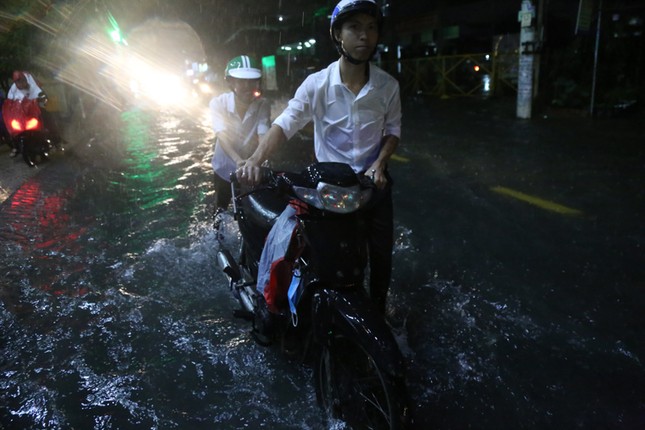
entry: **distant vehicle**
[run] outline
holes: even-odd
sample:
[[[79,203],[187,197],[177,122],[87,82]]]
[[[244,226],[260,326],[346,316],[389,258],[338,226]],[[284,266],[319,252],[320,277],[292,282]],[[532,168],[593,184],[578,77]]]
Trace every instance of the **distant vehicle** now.
[[[28,166],[33,167],[40,161],[48,159],[50,151],[56,146],[60,148],[60,143],[52,140],[48,131],[43,125],[41,111],[38,103],[45,101],[45,97],[42,92],[42,99],[5,100],[3,104],[3,119],[9,134],[11,146],[19,153],[22,154],[23,159]]]

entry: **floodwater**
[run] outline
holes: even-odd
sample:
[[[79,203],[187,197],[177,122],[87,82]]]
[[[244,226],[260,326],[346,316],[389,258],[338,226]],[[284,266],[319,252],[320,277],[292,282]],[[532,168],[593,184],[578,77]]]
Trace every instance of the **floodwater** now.
[[[591,123],[585,119],[516,121],[506,109],[492,109],[486,102],[405,105],[404,142],[390,168],[396,181],[396,244],[389,316],[408,363],[409,386],[417,428],[462,429],[541,428],[643,428],[645,424],[645,353],[643,343],[643,169],[642,130],[632,121]],[[322,429],[309,369],[272,348],[261,347],[250,340],[248,323],[231,317],[235,304],[216,265],[217,240],[211,226],[212,197],[210,162],[210,132],[207,118],[132,110],[103,117],[88,124],[89,134],[16,192],[0,209],[0,429],[178,429],[249,428]],[[512,190],[560,204],[556,206],[520,199]],[[290,146],[296,152],[312,143],[305,135]],[[235,242],[235,227],[229,219],[223,228]]]

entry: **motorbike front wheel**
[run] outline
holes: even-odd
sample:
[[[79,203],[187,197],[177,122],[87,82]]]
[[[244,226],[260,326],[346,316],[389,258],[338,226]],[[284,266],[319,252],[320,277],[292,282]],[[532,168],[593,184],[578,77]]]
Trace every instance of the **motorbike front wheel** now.
[[[407,403],[405,395],[405,387],[402,380],[386,373],[378,363],[379,358],[373,356],[358,342],[343,335],[335,335],[328,344],[322,346],[313,370],[318,400],[326,416],[344,421],[354,429],[401,429],[406,428]]]

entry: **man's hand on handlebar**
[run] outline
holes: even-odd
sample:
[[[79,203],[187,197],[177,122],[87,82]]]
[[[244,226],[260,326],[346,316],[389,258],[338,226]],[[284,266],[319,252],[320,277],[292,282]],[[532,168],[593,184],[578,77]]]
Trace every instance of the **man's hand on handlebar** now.
[[[387,180],[383,166],[375,163],[364,174],[369,177],[373,182],[378,189],[384,189],[387,183]]]
[[[250,159],[248,159],[241,163],[236,171],[236,176],[239,182],[244,185],[250,186],[254,186],[260,184],[262,179],[262,172],[260,164]]]

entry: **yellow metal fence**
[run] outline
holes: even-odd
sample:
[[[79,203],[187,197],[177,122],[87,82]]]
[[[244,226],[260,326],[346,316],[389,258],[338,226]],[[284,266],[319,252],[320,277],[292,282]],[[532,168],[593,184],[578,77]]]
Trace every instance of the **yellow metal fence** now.
[[[480,97],[517,91],[517,74],[518,58],[516,54],[478,54],[456,55],[407,59],[394,62],[382,62],[380,66],[399,79],[402,95],[407,96],[413,95],[417,96],[422,95],[445,97],[463,96]]]

